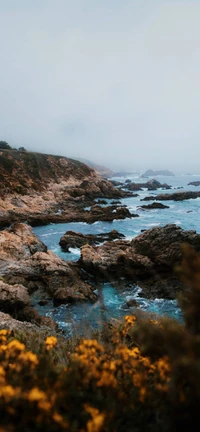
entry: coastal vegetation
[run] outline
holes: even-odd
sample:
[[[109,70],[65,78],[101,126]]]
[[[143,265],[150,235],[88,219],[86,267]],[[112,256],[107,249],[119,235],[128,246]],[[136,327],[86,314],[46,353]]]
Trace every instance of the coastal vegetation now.
[[[89,339],[74,337],[70,339],[40,331],[37,336],[33,333],[10,331],[3,328],[0,332],[0,397],[1,431],[73,431],[97,432],[112,431],[126,432],[137,431],[174,431],[194,429],[199,420],[200,380],[199,356],[200,350],[200,326],[199,321],[200,299],[200,256],[191,248],[185,245],[183,262],[177,271],[188,287],[180,296],[179,301],[182,308],[184,320],[183,326],[175,320],[139,314],[126,316],[124,321],[102,322],[102,329],[93,333]]]

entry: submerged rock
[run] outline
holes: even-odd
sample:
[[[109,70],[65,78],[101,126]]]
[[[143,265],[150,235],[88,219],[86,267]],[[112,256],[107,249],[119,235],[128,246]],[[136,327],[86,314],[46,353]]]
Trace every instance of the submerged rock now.
[[[94,245],[105,242],[106,241],[110,241],[123,238],[125,237],[124,235],[115,230],[112,231],[107,233],[95,234],[88,234],[86,235],[72,231],[67,231],[61,238],[59,243],[61,247],[65,252],[69,252],[69,248],[79,248],[86,244]]]

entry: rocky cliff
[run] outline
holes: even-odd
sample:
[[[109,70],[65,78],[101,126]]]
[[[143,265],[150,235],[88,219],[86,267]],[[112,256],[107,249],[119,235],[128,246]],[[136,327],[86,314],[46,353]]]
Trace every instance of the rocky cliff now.
[[[125,196],[125,192],[117,190],[109,181],[98,176],[96,172],[81,162],[64,157],[23,151],[11,150],[0,150],[0,180],[1,184],[0,193],[0,226],[7,225],[12,222],[27,220],[30,222],[36,220],[40,223],[45,223],[73,220],[79,208],[83,209],[87,204],[92,204],[94,199],[98,197],[111,198],[121,197]],[[79,215],[79,220],[81,220],[81,215]]]

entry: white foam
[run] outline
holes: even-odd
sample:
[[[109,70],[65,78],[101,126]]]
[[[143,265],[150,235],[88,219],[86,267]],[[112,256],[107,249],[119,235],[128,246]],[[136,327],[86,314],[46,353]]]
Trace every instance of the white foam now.
[[[80,255],[80,249],[78,248],[69,248],[69,251],[74,254],[76,255]]]

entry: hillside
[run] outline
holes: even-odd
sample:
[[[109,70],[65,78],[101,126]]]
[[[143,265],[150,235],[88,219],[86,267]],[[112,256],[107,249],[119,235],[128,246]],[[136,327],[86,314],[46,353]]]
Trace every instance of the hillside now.
[[[25,151],[24,152],[13,150],[0,150],[0,173],[1,189],[0,193],[8,192],[12,193],[15,192],[23,194],[27,193],[31,189],[38,191],[46,189],[51,181],[58,183],[62,181],[69,181],[70,176],[74,177],[74,181],[79,181],[88,176],[94,176],[94,171],[83,163],[61,156],[48,155],[40,153],[36,153]]]
[[[118,198],[124,196],[125,193],[117,189],[107,180],[102,178],[91,168],[79,161],[64,157],[10,149],[12,150],[0,150],[0,180],[1,184],[0,193],[0,225],[8,225],[9,222],[26,220],[31,223],[33,218],[43,223],[74,220],[85,220],[86,213],[83,218],[79,211],[88,205],[94,204],[94,199],[99,197],[108,198]]]

